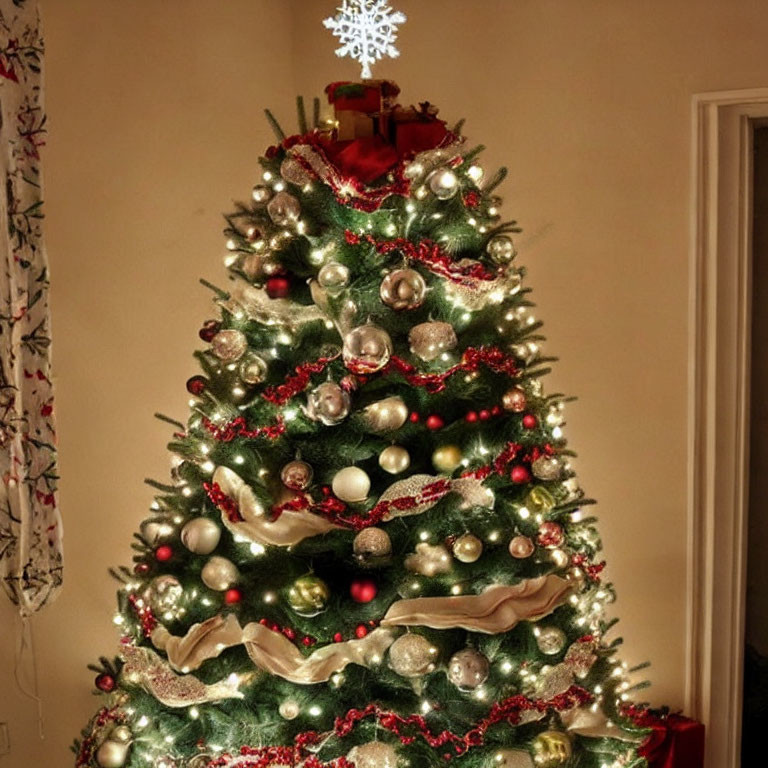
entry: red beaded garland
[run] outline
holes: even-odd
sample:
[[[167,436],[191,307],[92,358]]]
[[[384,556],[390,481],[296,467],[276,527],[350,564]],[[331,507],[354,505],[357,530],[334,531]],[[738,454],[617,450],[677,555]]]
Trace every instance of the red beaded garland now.
[[[342,633],[338,632],[336,632],[333,636],[333,641],[337,643],[339,643],[343,641],[343,637]]]
[[[438,430],[444,427],[444,421],[438,414],[432,414],[427,417],[426,421],[426,425],[428,429],[433,430]]]
[[[155,550],[155,559],[159,562],[165,562],[171,559],[173,552],[172,548],[168,545],[162,545]]]
[[[366,637],[368,633],[368,628],[363,624],[359,624],[355,629],[355,636],[359,639]]]
[[[475,411],[468,411],[465,416],[465,420],[469,423],[473,423],[477,422],[478,418],[478,413]]]
[[[265,286],[267,294],[271,299],[281,298],[285,298],[289,295],[291,285],[289,279],[283,276],[275,276],[267,279]]]
[[[409,414],[409,421],[412,423],[418,423],[420,419],[420,415],[418,414],[419,413],[414,411]]]
[[[350,595],[355,602],[362,603],[367,603],[373,600],[376,596],[378,592],[378,588],[375,582],[369,579],[359,579],[352,582],[350,586]]]

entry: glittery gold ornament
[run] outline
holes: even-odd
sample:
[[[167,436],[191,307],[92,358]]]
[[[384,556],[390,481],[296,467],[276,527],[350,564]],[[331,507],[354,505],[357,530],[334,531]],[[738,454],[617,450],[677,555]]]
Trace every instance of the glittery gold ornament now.
[[[404,677],[420,677],[432,671],[437,660],[438,651],[424,636],[413,633],[408,633],[396,639],[389,650],[389,664],[396,673]]]
[[[469,532],[458,537],[454,542],[452,547],[454,556],[461,562],[470,563],[477,561],[481,555],[483,550],[483,545],[481,540]]]
[[[230,561],[224,557],[216,556],[212,556],[203,567],[201,573],[201,578],[204,584],[211,589],[217,591],[224,591],[230,588],[239,578],[239,573],[237,567]]]
[[[544,455],[534,460],[531,465],[531,469],[535,477],[542,480],[547,481],[557,480],[561,476],[562,467],[560,461],[557,457]]]
[[[460,466],[463,457],[461,450],[457,445],[451,444],[437,447],[432,455],[432,463],[436,470],[440,472],[450,473]]]
[[[539,734],[532,743],[534,759],[534,764],[539,768],[557,768],[567,762],[572,757],[572,748],[570,738],[566,733],[549,729]]]
[[[350,466],[338,471],[334,476],[332,482],[332,489],[334,494],[343,501],[350,502],[359,502],[366,499],[370,490],[370,479],[365,471],[357,467]]]
[[[536,630],[535,634],[536,640],[539,650],[546,655],[556,655],[560,653],[564,647],[567,639],[565,634],[559,627],[543,627]]]
[[[468,691],[473,690],[484,683],[489,674],[489,663],[487,657],[475,649],[467,648],[456,652],[449,660],[447,674],[449,681],[462,691]]]
[[[279,226],[286,226],[298,220],[300,213],[300,205],[297,199],[292,195],[284,191],[280,191],[272,198],[267,205],[267,213],[275,224]]]
[[[417,308],[423,304],[426,293],[426,284],[420,273],[412,269],[399,269],[391,272],[385,276],[380,287],[380,297],[383,303],[395,310],[411,310]]]
[[[369,374],[381,369],[388,363],[392,353],[392,342],[386,331],[371,323],[352,329],[344,338],[342,353],[343,360],[347,368],[356,374]]]
[[[312,419],[320,422],[327,426],[332,426],[341,423],[349,414],[351,402],[349,393],[336,383],[328,380],[312,390],[308,398],[307,414]]]
[[[262,358],[256,355],[251,355],[241,362],[239,371],[240,377],[245,383],[253,385],[263,382],[266,377],[268,369],[267,364]]]
[[[494,754],[492,761],[488,764],[487,768],[533,768],[533,762],[529,752],[527,751],[515,749],[501,749]]]
[[[288,591],[287,598],[290,606],[298,615],[309,617],[317,615],[326,609],[330,595],[330,589],[322,579],[313,575],[308,575],[296,579]]]
[[[401,446],[391,445],[384,449],[379,456],[379,465],[387,472],[391,474],[398,474],[406,470],[410,465],[410,456],[407,450]]]
[[[505,392],[502,397],[502,404],[505,409],[512,412],[520,412],[524,411],[527,405],[527,400],[526,395],[523,389],[519,387],[513,387]]]
[[[246,337],[241,331],[234,329],[226,329],[218,332],[213,338],[211,342],[211,347],[215,356],[224,362],[233,362],[239,360],[247,350],[248,346]]]
[[[221,529],[217,523],[208,518],[198,517],[187,522],[184,526],[181,532],[181,540],[183,545],[190,551],[196,554],[207,555],[214,551],[218,545],[221,534]]]
[[[437,198],[441,200],[446,200],[456,195],[459,189],[459,180],[456,174],[449,168],[442,168],[435,171],[428,177],[427,182],[430,189]]]
[[[312,467],[306,462],[297,459],[285,464],[281,470],[280,477],[283,485],[292,490],[299,491],[303,491],[307,489],[311,483],[313,475]]]
[[[383,529],[375,527],[369,527],[359,532],[355,537],[353,543],[353,552],[357,560],[364,565],[370,565],[375,564],[388,557],[392,551],[392,544],[389,534]]]
[[[536,486],[527,495],[525,501],[525,505],[532,514],[545,513],[550,511],[555,505],[555,500],[552,494],[545,488],[541,486]]]
[[[339,292],[348,285],[350,276],[349,268],[344,265],[336,262],[329,262],[322,266],[318,273],[318,284],[330,294],[334,294]]]
[[[494,235],[488,242],[486,246],[486,251],[495,263],[501,265],[505,265],[511,262],[516,254],[516,251],[512,239],[505,235]]]
[[[443,353],[455,348],[458,342],[454,328],[450,323],[436,321],[418,324],[411,329],[408,337],[411,352],[424,361],[433,361]]]
[[[509,542],[509,551],[512,556],[517,559],[524,559],[530,556],[535,551],[535,546],[533,542],[530,538],[520,535],[522,536],[516,536]]]
[[[364,409],[361,416],[366,428],[375,433],[393,431],[403,426],[407,420],[409,411],[401,397],[393,396],[373,403]]]
[[[393,746],[385,742],[374,741],[353,747],[347,755],[347,759],[355,765],[355,768],[396,768],[398,763],[397,754]]]
[[[183,594],[183,587],[176,577],[169,574],[164,574],[153,579],[147,590],[147,598],[152,609],[156,613],[161,614],[172,612],[176,609]]]

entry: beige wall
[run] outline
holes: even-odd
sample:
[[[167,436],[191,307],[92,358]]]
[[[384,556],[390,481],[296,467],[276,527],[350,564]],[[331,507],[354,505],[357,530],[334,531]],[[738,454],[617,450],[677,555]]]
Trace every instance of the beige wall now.
[[[520,247],[550,340],[546,349],[561,358],[548,387],[580,395],[570,410],[568,430],[584,487],[601,501],[598,509],[629,662],[651,659],[652,701],[681,707],[684,694],[684,636],[688,194],[690,95],[700,91],[768,85],[768,8],[763,0],[666,0],[654,3],[625,0],[399,0],[410,19],[400,35],[403,57],[376,70],[401,82],[406,101],[431,100],[452,120],[466,115],[468,136],[487,145],[486,165],[509,165],[505,211],[525,226]],[[43,0],[48,48],[47,95],[51,133],[46,159],[49,252],[51,257],[63,509],[66,523],[67,568],[65,593],[34,622],[48,737],[42,746],[34,737],[34,708],[12,686],[10,613],[0,601],[0,720],[10,720],[14,751],[0,766],[69,766],[66,746],[95,706],[85,664],[113,648],[113,586],[104,573],[109,565],[129,561],[129,540],[151,501],[143,476],[166,477],[166,429],[150,417],[155,410],[183,417],[198,323],[207,316],[208,293],[197,285],[198,275],[222,282],[220,216],[233,197],[248,195],[260,149],[270,140],[260,110],[269,105],[289,123],[294,92],[315,95],[330,80],[356,77],[354,65],[334,59],[331,39],[317,22],[334,7],[333,1],[205,0]]]

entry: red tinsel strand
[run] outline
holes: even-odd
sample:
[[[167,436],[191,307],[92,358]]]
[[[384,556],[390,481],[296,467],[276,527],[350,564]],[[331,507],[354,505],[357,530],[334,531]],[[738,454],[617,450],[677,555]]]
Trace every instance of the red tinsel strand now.
[[[86,768],[92,765],[92,761],[96,747],[95,743],[96,735],[93,731],[97,728],[103,728],[107,723],[112,722],[121,723],[125,721],[125,713],[117,707],[109,708],[104,707],[99,711],[94,720],[91,734],[83,739],[78,752],[76,760],[75,768]]]
[[[287,376],[283,384],[269,387],[261,394],[263,398],[276,405],[285,405],[290,399],[304,390],[310,381],[311,375],[322,372],[331,361],[335,359],[335,357],[320,357],[315,361],[301,364],[295,367],[295,374]]]
[[[594,582],[600,582],[600,575],[606,566],[606,561],[602,561],[599,563],[590,563],[583,554],[574,554],[572,558],[572,562],[575,566],[580,567],[584,570],[590,580]]]
[[[157,625],[157,621],[150,607],[143,603],[139,605],[139,598],[134,594],[128,595],[128,601],[134,611],[139,619],[142,627],[142,631],[145,637],[149,637]]]
[[[243,521],[244,519],[240,513],[238,505],[236,501],[225,494],[217,483],[212,483],[204,482],[203,487],[212,503],[218,508],[226,513],[229,520],[234,523]]]
[[[520,453],[524,447],[520,444],[510,442],[494,460],[491,464],[462,473],[462,477],[471,477],[482,480],[494,473],[501,476],[505,475],[509,464],[513,461],[518,460],[526,464],[530,464],[537,459],[543,456],[553,455],[556,451],[549,443],[541,446],[532,446],[525,453]]]
[[[249,430],[244,417],[240,416],[223,425],[217,425],[207,418],[203,418],[203,425],[215,440],[222,442],[230,442],[237,437],[241,437],[249,439],[263,437],[270,439],[276,439],[286,432],[286,428],[282,416],[277,416],[275,425],[267,425]]]
[[[461,265],[455,262],[449,254],[438,244],[428,239],[422,240],[416,245],[404,238],[398,238],[391,240],[378,240],[370,235],[359,235],[349,230],[345,230],[346,241],[352,245],[357,245],[363,240],[373,245],[379,254],[385,255],[395,251],[402,253],[412,260],[422,263],[431,271],[456,283],[471,286],[475,280],[492,281],[496,279],[501,275],[489,271],[481,264],[477,262],[468,265]]]
[[[300,765],[304,768],[354,768],[354,764],[350,763],[344,756],[325,763],[314,755],[307,756],[303,748],[295,746],[277,746],[257,747],[241,746],[239,757],[226,754],[212,760],[207,764],[207,768],[215,768],[232,765],[238,768],[269,768],[273,766],[285,766],[289,768]]]

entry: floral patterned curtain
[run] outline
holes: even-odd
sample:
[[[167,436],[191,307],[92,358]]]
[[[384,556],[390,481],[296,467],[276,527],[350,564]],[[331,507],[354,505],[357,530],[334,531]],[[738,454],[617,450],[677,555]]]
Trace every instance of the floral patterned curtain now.
[[[0,166],[5,192],[0,199],[0,584],[24,617],[32,614],[52,599],[62,583],[62,528],[56,493],[57,476],[50,359],[49,286],[48,265],[42,238],[43,219],[40,150],[44,143],[46,127],[42,88],[43,43],[36,0],[0,0]]]

